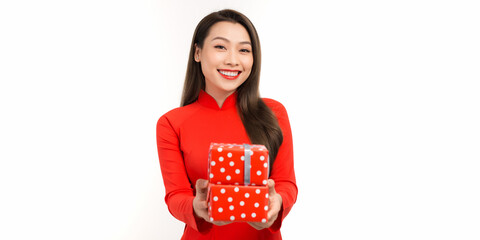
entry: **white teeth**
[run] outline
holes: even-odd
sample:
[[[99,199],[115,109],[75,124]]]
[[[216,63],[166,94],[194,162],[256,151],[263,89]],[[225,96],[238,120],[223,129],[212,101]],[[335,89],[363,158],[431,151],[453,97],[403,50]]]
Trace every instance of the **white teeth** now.
[[[227,71],[219,71],[221,74],[232,77],[236,76],[240,73],[237,71],[233,72]]]

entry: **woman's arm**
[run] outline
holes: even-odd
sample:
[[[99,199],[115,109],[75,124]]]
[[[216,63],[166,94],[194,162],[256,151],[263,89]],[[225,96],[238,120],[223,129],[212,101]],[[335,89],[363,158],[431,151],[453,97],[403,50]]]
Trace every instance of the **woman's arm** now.
[[[203,232],[211,228],[211,224],[207,222],[202,218],[196,216],[194,212],[193,204],[195,196],[186,171],[182,153],[180,147],[179,137],[169,119],[164,114],[157,123],[157,143],[160,165],[165,188],[165,201],[171,214],[176,218],[199,232]]]
[[[287,112],[284,106],[279,102],[269,99],[264,99],[265,103],[272,109],[278,120],[283,136],[283,141],[280,147],[272,168],[270,179],[274,180],[274,189],[276,194],[280,196],[280,200],[276,197],[270,200],[270,204],[272,201],[281,202],[281,206],[277,213],[274,212],[270,213],[273,217],[277,216],[274,222],[270,224],[265,224],[260,227],[267,227],[272,231],[277,231],[280,229],[283,219],[286,217],[296,201],[298,191],[296,183],[294,168],[292,133]],[[255,228],[260,228],[257,223]]]

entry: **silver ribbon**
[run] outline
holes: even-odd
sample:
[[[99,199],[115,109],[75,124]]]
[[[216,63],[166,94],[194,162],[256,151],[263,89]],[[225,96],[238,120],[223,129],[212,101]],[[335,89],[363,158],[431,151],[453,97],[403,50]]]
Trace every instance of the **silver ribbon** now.
[[[251,178],[250,180],[251,172],[250,174],[251,156],[251,152],[250,148],[251,146],[247,144],[244,144],[244,184],[247,185],[245,186],[250,185]]]

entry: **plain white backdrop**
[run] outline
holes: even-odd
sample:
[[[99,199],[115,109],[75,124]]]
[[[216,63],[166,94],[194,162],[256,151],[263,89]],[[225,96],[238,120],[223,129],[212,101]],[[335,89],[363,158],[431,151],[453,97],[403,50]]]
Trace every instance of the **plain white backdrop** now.
[[[261,95],[281,101],[288,110],[294,137],[295,163],[299,193],[297,202],[281,228],[285,239],[480,239],[480,15],[477,1],[372,1],[157,1],[153,0],[7,1],[0,2],[0,239],[180,239],[184,225],[171,216],[164,202],[164,190],[156,151],[155,128],[158,117],[179,105],[190,42],[196,24],[208,13],[226,8],[233,8],[247,15],[255,25],[261,39],[263,59],[261,82]]]

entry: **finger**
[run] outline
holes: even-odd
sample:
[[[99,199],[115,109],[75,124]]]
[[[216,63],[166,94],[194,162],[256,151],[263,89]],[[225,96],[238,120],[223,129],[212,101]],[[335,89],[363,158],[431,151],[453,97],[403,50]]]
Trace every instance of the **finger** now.
[[[279,215],[275,216],[275,218],[269,219],[268,223],[267,221],[268,227],[269,227],[273,225],[273,224],[276,220],[278,216]]]
[[[269,221],[272,220],[276,220],[276,219],[278,216],[278,211],[272,210],[267,213],[267,218]]]
[[[195,208],[198,208],[196,209],[202,212],[207,212],[208,205],[206,201],[204,200],[201,200],[194,202],[195,206]]]
[[[248,224],[257,230],[260,230],[264,228],[265,227],[262,227],[259,223],[255,222],[248,222]]]
[[[194,200],[194,208],[195,214],[199,217],[204,218],[202,219],[208,220],[207,204],[206,201],[202,201]]]
[[[221,226],[226,225],[231,223],[232,222],[220,221],[214,221],[210,223],[214,224],[218,226]]]
[[[281,197],[278,193],[270,198],[269,210],[267,214],[267,216],[269,220],[273,218],[274,219],[276,218],[281,208],[281,203],[279,200]]]
[[[270,221],[265,223],[257,222],[248,222],[251,226],[258,230],[260,230],[270,227],[271,225]]]
[[[196,195],[200,197],[202,200],[205,199],[206,199],[207,191],[208,181],[204,179],[198,179],[196,182]]]
[[[268,179],[268,183],[267,181],[269,192],[269,196],[274,196],[272,195],[276,194],[275,187],[275,181],[272,179]]]
[[[207,201],[202,200],[200,203],[200,206],[204,209],[206,210],[208,207]]]
[[[199,189],[203,189],[207,187],[208,183],[208,181],[204,179],[198,179],[196,182],[196,187],[197,191]]]

